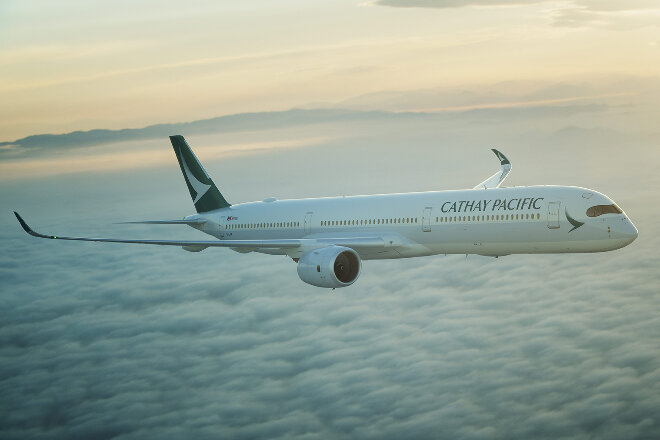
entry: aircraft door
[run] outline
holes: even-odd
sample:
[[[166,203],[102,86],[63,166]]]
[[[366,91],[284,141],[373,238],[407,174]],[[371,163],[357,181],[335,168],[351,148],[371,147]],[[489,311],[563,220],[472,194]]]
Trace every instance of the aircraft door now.
[[[431,214],[432,208],[427,206],[424,210],[422,218],[422,231],[425,232],[430,232],[431,230]]]
[[[547,220],[549,229],[556,229],[560,227],[559,222],[559,211],[561,202],[548,202],[548,213]]]
[[[311,231],[311,220],[313,213],[314,212],[307,212],[304,221],[304,232],[306,233],[310,233]]]

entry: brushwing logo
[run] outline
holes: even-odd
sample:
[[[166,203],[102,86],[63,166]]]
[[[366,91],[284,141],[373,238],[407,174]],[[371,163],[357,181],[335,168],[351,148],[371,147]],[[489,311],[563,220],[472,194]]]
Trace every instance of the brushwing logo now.
[[[185,157],[180,150],[183,167],[187,178],[190,184],[193,188],[195,190],[196,196],[193,203],[197,203],[202,196],[210,189],[211,185],[204,184],[196,178],[190,169],[187,162]]]
[[[569,233],[585,224],[583,223],[585,222],[580,222],[572,218],[569,214],[567,210],[565,210],[565,214],[567,219],[572,226],[573,224],[573,227],[570,231],[569,229]]]

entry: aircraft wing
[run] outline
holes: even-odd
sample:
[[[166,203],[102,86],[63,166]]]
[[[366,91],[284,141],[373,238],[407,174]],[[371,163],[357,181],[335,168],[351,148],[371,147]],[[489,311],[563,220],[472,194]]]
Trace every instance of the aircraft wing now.
[[[184,220],[153,220],[141,221],[121,222],[115,223],[118,224],[177,224],[181,224],[191,226],[197,226],[202,225],[208,221],[204,219],[194,219],[188,220],[182,219]]]
[[[500,171],[499,171],[472,189],[487,189],[496,188],[500,186],[503,182],[509,173],[511,169],[511,165],[509,160],[502,153],[495,149],[492,150],[500,161],[501,167]]]
[[[285,239],[263,240],[211,240],[207,241],[171,240],[148,240],[103,238],[71,237],[41,234],[31,229],[18,213],[14,213],[25,232],[35,237],[49,239],[81,241],[161,245],[197,248],[214,247],[243,248],[261,249],[294,248],[305,246],[326,246],[337,245],[349,247],[370,248],[387,247],[385,238],[376,236],[368,237],[348,237],[308,239]]]

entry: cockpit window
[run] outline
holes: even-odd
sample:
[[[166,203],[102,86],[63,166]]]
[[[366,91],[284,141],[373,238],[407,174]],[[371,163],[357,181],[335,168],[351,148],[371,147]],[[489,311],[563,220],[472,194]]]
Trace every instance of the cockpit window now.
[[[599,205],[593,206],[587,209],[586,214],[589,217],[597,217],[601,215],[610,213],[615,214],[619,214],[623,212],[615,203],[611,205]]]

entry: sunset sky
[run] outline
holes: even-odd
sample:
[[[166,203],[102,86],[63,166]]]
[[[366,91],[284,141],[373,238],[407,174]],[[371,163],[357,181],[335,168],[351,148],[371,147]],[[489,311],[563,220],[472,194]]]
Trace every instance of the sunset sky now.
[[[186,121],[248,111],[282,110],[297,106],[328,105],[368,93],[495,84],[502,81],[601,81],[623,75],[649,79],[660,75],[660,6],[653,0],[532,1],[512,0],[379,0],[258,1],[234,2],[209,0],[163,1],[8,0],[0,3],[0,141],[11,141],[27,135],[104,128],[139,127],[155,123]]]

